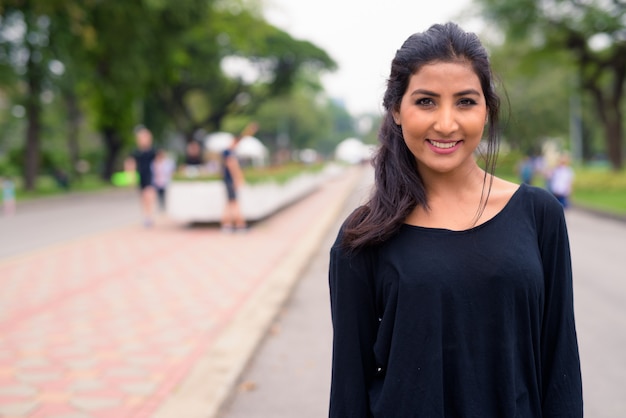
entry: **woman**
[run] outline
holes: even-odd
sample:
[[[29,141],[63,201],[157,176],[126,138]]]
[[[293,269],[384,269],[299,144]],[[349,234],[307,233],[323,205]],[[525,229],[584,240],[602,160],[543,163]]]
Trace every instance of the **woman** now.
[[[223,232],[234,232],[232,231],[245,232],[247,229],[247,223],[241,209],[238,199],[238,191],[242,188],[245,183],[245,178],[236,155],[235,150],[240,141],[247,136],[254,135],[258,129],[258,124],[255,122],[250,122],[239,135],[235,137],[229,147],[222,152],[222,178],[226,191],[226,202],[221,221],[221,227]]]
[[[383,104],[386,111],[379,134],[380,147],[374,159],[375,187],[368,203],[354,211],[346,220],[332,248],[329,274],[334,335],[330,417],[392,417],[396,418],[469,417],[485,418],[528,417],[582,417],[582,386],[573,308],[572,274],[567,231],[562,208],[553,196],[541,188],[514,184],[493,176],[498,145],[499,105],[487,54],[477,37],[450,22],[410,36],[393,59]],[[487,125],[487,142],[479,147]],[[474,154],[484,157],[482,169]]]

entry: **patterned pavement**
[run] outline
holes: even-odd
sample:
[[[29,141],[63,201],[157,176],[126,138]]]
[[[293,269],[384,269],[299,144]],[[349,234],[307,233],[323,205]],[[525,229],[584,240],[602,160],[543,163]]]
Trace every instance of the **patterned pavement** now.
[[[153,417],[200,362],[220,335],[302,237],[324,226],[314,221],[344,198],[354,186],[359,171],[353,170],[326,183],[310,196],[255,225],[248,233],[227,235],[212,227],[188,228],[163,221],[154,228],[128,227],[77,239],[0,262],[0,418],[131,418]]]

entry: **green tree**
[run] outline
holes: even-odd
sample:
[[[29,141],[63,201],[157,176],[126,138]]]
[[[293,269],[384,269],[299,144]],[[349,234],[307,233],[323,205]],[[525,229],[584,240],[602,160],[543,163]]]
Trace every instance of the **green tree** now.
[[[502,29],[506,35],[515,38],[530,37],[538,50],[555,51],[564,49],[570,52],[578,68],[578,81],[580,88],[589,93],[595,102],[595,107],[605,132],[607,153],[614,169],[620,169],[623,165],[623,142],[624,126],[623,107],[626,73],[626,3],[621,1],[593,2],[554,0],[541,1],[537,0],[478,0],[484,17]]]
[[[16,102],[24,107],[27,124],[23,152],[23,172],[25,188],[31,190],[35,189],[41,155],[41,146],[40,142],[42,105],[41,98],[48,75],[49,52],[48,54],[50,20],[48,16],[49,12],[59,5],[53,1],[47,2],[39,0],[5,0],[0,6],[0,64],[3,81],[17,81],[17,87],[13,89],[13,97]]]
[[[178,1],[175,3],[154,1],[129,0],[124,2],[95,2],[88,8],[84,25],[88,30],[84,30],[85,34],[93,33],[92,37],[85,37],[85,52],[88,64],[93,72],[93,78],[89,85],[90,107],[97,129],[101,132],[106,149],[103,173],[104,179],[110,179],[120,154],[132,133],[132,129],[141,115],[137,106],[146,95],[154,79],[160,79],[159,75],[170,68],[161,64],[161,56],[168,56],[176,41],[188,26],[197,24],[210,2],[195,0]]]
[[[290,91],[302,73],[317,73],[335,68],[336,64],[325,52],[309,42],[294,39],[285,32],[269,24],[253,10],[217,6],[208,11],[204,24],[191,27],[181,38],[177,49],[171,49],[172,55],[164,59],[170,75],[167,82],[155,82],[154,95],[147,100],[153,112],[157,102],[173,121],[178,131],[182,132],[188,141],[194,139],[198,132],[221,130],[224,119],[228,116],[243,114],[253,114],[260,105],[273,97],[280,97]]]
[[[547,138],[566,138],[569,134],[569,103],[572,92],[572,79],[575,70],[567,54],[536,49],[528,38],[520,39],[508,38],[504,43],[489,45],[491,62],[504,90],[502,96],[507,99],[502,108],[507,111],[504,135],[511,147],[524,153],[537,152],[540,148],[543,140]]]
[[[0,83],[3,95],[26,108],[25,172],[28,187],[33,189],[41,163],[42,109],[42,93],[53,92],[57,95],[46,120],[66,118],[63,134],[67,139],[68,160],[73,167],[80,157],[79,138],[81,125],[100,133],[104,149],[102,176],[109,180],[122,152],[131,143],[133,127],[138,121],[163,131],[172,126],[190,139],[197,131],[219,129],[226,115],[251,115],[266,100],[288,94],[303,74],[317,74],[321,71],[334,69],[335,64],[325,52],[309,42],[297,40],[264,21],[259,11],[260,2],[231,0],[179,0],[175,4],[160,0],[130,0],[123,2],[110,2],[75,0],[0,0]],[[253,79],[229,70],[226,63],[238,60],[257,73]],[[309,83],[321,89],[315,77],[308,77]],[[64,112],[56,108],[63,103]]]

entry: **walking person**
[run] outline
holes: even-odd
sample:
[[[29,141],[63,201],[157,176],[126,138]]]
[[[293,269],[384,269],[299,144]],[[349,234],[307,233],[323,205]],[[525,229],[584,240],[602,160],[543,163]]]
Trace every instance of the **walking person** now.
[[[222,177],[226,192],[226,201],[221,222],[221,227],[223,232],[244,231],[247,229],[247,223],[242,213],[238,198],[238,193],[245,183],[245,178],[242,170],[236,155],[235,150],[240,140],[246,136],[254,135],[258,128],[257,123],[249,123],[241,134],[235,137],[229,147],[222,152]]]
[[[145,127],[141,126],[135,129],[136,147],[132,154],[130,167],[136,171],[138,178],[138,184],[140,191],[140,200],[141,208],[144,220],[144,226],[149,227],[153,226],[154,221],[155,203],[156,196],[153,181],[153,175],[152,166],[156,156],[156,151],[153,145],[153,139],[151,131]]]
[[[2,193],[2,199],[3,215],[8,217],[9,216],[14,216],[16,208],[15,185],[11,177],[7,176],[3,178],[0,176],[0,182]]]
[[[535,164],[531,155],[527,155],[518,163],[517,170],[521,182],[532,186],[535,172]]]
[[[166,197],[167,189],[170,183],[176,168],[176,165],[173,159],[168,155],[166,151],[162,149],[158,149],[156,152],[155,158],[152,165],[153,179],[153,185],[154,185],[158,201],[158,205],[161,212],[166,211]]]
[[[551,171],[549,181],[550,186],[549,189],[554,195],[564,208],[568,208],[570,204],[570,196],[572,192],[574,178],[575,176],[574,171],[570,165],[570,161],[568,156],[564,155],[559,158],[557,166]]]
[[[503,418],[583,417],[582,385],[574,316],[571,259],[564,213],[557,200],[547,190],[526,184],[518,185],[493,176],[499,138],[499,102],[487,53],[476,34],[466,32],[452,22],[410,36],[395,54],[383,100],[385,112],[379,134],[380,146],[374,158],[375,184],[370,199],[345,220],[330,253],[329,279],[334,337],[329,418],[401,417],[406,418],[457,417]],[[476,153],[486,128],[485,150]],[[484,165],[477,162],[476,156],[485,157]]]

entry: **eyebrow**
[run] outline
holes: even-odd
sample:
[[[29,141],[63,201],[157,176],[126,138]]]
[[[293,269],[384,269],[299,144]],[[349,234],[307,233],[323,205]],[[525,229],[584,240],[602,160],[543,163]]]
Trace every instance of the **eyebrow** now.
[[[440,94],[424,89],[416,89],[411,93],[411,97],[412,96],[419,94],[436,97],[440,97]],[[468,89],[458,92],[453,95],[456,96],[479,95],[481,94],[476,90],[474,89]]]

